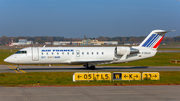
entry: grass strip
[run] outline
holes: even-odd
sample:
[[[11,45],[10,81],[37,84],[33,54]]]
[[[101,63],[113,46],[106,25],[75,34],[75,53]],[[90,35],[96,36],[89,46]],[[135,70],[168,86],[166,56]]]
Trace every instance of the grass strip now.
[[[40,72],[22,73],[0,73],[0,86],[84,86],[84,85],[88,86],[103,85],[113,85],[117,84],[126,85],[180,85],[180,71],[160,71],[160,80],[156,81],[149,80],[139,81],[88,81],[80,81],[74,82],[72,81],[74,72]],[[38,84],[39,81],[39,85]]]

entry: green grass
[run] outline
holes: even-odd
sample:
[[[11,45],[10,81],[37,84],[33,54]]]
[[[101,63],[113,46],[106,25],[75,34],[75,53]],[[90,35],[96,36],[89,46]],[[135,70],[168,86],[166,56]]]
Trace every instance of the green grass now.
[[[0,63],[1,65],[5,65],[10,64],[5,62],[4,63],[4,59],[18,51],[18,49],[0,49]]]
[[[156,81],[147,80],[141,81],[89,81],[91,82],[85,81],[80,81],[74,82],[72,81],[73,73],[74,72],[39,72],[33,73],[35,72],[29,73],[18,73],[20,74],[14,73],[0,73],[0,86],[80,86],[87,85],[87,86],[102,85],[113,85],[117,83],[117,84],[130,85],[179,85],[180,83],[180,71],[161,71],[160,74],[160,80]],[[39,81],[39,85],[38,85],[38,81]]]

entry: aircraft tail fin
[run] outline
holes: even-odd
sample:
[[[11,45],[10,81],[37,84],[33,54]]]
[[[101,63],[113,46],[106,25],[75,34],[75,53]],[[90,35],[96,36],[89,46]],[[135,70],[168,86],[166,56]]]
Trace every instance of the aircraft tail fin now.
[[[139,46],[139,47],[143,47],[157,49],[161,42],[167,32],[171,32],[176,30],[167,31],[163,30],[153,30],[143,41]]]

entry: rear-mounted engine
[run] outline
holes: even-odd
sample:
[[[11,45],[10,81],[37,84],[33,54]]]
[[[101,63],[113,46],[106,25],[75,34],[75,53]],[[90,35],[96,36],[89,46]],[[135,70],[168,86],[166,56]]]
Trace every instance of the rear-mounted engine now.
[[[128,54],[126,55],[135,54],[139,53],[139,51],[140,50],[129,47],[116,47],[115,49],[115,53],[118,55],[124,55],[126,53]]]

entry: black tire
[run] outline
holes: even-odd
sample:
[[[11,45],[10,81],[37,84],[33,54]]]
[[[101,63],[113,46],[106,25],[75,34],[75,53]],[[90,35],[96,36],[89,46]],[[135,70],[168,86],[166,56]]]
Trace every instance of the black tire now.
[[[93,65],[91,66],[90,67],[91,70],[95,70],[95,66]]]

